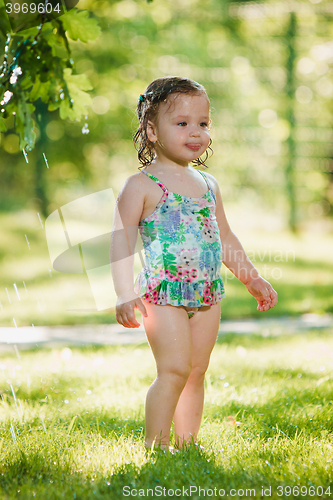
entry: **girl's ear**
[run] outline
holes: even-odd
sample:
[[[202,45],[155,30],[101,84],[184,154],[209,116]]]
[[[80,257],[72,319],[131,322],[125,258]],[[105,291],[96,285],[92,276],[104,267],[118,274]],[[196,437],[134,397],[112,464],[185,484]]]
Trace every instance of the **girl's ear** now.
[[[150,120],[148,120],[147,125],[147,136],[150,142],[154,143],[155,142],[158,140],[156,131],[156,127],[154,123]]]

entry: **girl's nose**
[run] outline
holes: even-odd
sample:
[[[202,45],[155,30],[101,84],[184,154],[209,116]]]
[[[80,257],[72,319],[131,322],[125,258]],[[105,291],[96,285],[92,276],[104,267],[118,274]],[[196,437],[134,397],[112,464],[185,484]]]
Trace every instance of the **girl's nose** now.
[[[190,135],[194,137],[199,137],[200,135],[200,131],[199,129],[195,127],[196,128],[194,128],[190,131]]]

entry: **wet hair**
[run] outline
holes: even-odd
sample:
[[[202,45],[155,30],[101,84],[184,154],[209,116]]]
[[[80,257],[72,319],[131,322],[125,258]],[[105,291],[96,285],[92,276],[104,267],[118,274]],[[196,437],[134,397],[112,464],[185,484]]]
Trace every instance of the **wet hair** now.
[[[202,94],[206,96],[209,101],[205,88],[200,84],[190,79],[171,76],[156,79],[149,84],[144,94],[140,95],[137,106],[137,113],[139,121],[139,126],[133,138],[138,154],[138,158],[141,165],[137,168],[141,169],[151,164],[155,156],[154,145],[148,138],[147,133],[147,125],[149,120],[152,121],[157,117],[160,104],[166,101],[167,97],[172,94],[190,94],[188,95]],[[213,155],[213,151],[210,146],[212,141],[211,140],[206,151],[204,159],[198,158],[191,162],[196,166],[203,166],[208,168],[205,163],[209,156],[208,149]]]

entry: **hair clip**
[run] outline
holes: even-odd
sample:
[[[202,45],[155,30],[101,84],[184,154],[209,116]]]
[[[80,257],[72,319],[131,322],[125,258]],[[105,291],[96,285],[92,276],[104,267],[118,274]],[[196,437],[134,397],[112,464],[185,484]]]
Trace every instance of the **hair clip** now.
[[[144,95],[146,94],[140,94],[139,99],[139,101],[144,102],[146,96]]]

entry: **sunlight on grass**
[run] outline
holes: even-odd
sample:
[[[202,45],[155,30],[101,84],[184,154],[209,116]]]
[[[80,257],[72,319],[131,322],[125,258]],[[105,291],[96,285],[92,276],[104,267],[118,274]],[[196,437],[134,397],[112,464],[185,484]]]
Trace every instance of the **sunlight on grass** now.
[[[147,452],[144,447],[144,401],[147,390],[155,375],[155,365],[148,345],[69,348],[20,352],[20,360],[14,354],[2,356],[0,386],[2,397],[0,409],[2,454],[0,484],[8,499],[15,498],[19,489],[21,498],[31,498],[32,491],[41,498],[89,498],[96,494],[98,498],[122,498],[122,488],[128,484],[133,488],[153,488],[159,485],[172,488],[199,484],[202,488],[256,488],[256,498],[260,498],[261,488],[302,485],[329,486],[332,481],[333,444],[332,435],[333,414],[332,409],[333,340],[328,332],[273,337],[225,335],[219,338],[212,355],[211,364],[206,377],[206,398],[200,441],[206,451],[191,449],[176,456],[169,456],[165,453]],[[314,495],[301,495],[308,499]]]

